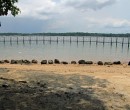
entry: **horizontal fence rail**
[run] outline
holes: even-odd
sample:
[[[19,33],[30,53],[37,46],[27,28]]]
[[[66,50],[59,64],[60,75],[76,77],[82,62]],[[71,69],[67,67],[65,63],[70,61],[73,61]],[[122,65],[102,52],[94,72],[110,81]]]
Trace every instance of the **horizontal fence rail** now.
[[[18,42],[23,42],[23,44],[26,42],[30,43],[32,42],[36,42],[36,43],[40,42],[40,41],[44,43],[45,41],[46,43],[46,41],[51,43],[52,42],[64,42],[62,43],[69,42],[78,42],[76,43],[83,42],[83,43],[88,42],[90,43],[95,42],[96,44],[100,43],[104,43],[102,44],[108,43],[112,44],[114,43],[119,44],[119,43],[123,45],[124,44],[128,44],[129,47],[130,41],[130,37],[98,37],[92,36],[94,37],[86,36],[81,36],[83,37],[79,36],[0,36],[0,42],[6,43],[7,42],[11,42],[9,43],[15,42],[20,43]]]

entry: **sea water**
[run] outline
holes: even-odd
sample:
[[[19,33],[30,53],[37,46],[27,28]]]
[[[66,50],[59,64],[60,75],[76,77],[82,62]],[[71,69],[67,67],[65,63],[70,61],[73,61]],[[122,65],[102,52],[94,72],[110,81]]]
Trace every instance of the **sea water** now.
[[[119,60],[123,62],[128,62],[130,59],[130,49],[128,44],[128,40],[129,39],[125,38],[122,44],[122,38],[118,38],[118,43],[116,43],[116,38],[105,37],[105,40],[102,36],[97,39],[97,37],[92,37],[90,40],[90,37],[84,37],[84,41],[83,42],[83,37],[72,37],[70,41],[70,37],[66,37],[60,36],[56,37],[52,36],[47,37],[47,35],[43,41],[43,36],[39,36],[37,40],[37,36],[31,36],[31,41],[29,40],[30,38],[30,36],[25,36],[24,41],[23,40],[23,36],[19,36],[15,37],[13,35],[13,39],[10,40],[10,36],[4,36],[6,38],[4,42],[3,37],[3,36],[0,36],[1,37],[0,42],[0,60],[9,59],[9,60],[14,59],[30,59],[28,60],[36,59],[40,61],[44,59],[50,60],[58,59],[62,61],[70,61],[74,60],[77,61],[81,59],[83,59],[89,61],[91,61],[90,60],[95,62],[100,61],[115,61]],[[103,43],[103,39],[104,41],[106,43]],[[18,42],[17,40],[18,37]],[[58,42],[57,40],[58,37]],[[112,39],[112,43],[111,41]]]

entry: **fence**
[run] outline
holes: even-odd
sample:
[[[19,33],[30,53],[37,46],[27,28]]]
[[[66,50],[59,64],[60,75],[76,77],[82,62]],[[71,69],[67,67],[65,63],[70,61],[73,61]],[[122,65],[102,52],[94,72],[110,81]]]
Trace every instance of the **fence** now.
[[[88,36],[81,36],[83,37],[79,36],[1,36],[0,38],[0,42],[4,42],[2,43],[6,44],[6,42],[10,42],[11,45],[13,42],[17,42],[15,43],[19,44],[19,42],[22,42],[24,45],[26,42],[31,44],[32,42],[36,42],[37,45],[39,41],[40,42],[44,42],[42,43],[49,42],[55,42],[59,43],[60,42],[64,42],[62,43],[68,42],[72,43],[73,42],[77,42],[77,45],[80,41],[81,42],[84,44],[85,42],[89,42],[91,44],[93,42],[97,43],[95,44],[102,43],[104,45],[106,43],[110,43],[112,45],[114,42],[117,46],[117,44],[122,44],[122,46],[125,44],[127,44],[129,48],[130,42],[130,37],[98,37],[92,36],[94,37]]]

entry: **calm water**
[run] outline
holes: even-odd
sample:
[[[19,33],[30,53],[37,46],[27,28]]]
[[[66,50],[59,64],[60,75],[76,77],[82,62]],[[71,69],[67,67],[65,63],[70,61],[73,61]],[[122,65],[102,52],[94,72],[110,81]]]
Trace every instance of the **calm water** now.
[[[28,41],[22,41],[23,37],[19,36],[18,35],[19,42],[15,42],[17,41],[17,38],[15,37],[11,39],[12,41],[11,43],[10,41],[10,37],[6,36],[5,37],[7,42],[4,43],[3,41],[3,37],[1,37],[0,41],[0,60],[5,59],[10,59],[8,60],[15,59],[36,59],[40,61],[40,60],[45,59],[52,59],[52,60],[56,58],[58,59],[67,61],[74,60],[78,61],[80,59],[90,60],[95,61],[95,62],[100,60],[105,61],[114,61],[119,60],[124,62],[128,62],[130,59],[130,50],[127,43],[128,43],[128,39],[126,38],[124,39],[124,43],[122,46],[122,38],[118,38],[118,42],[121,42],[116,44],[116,38],[112,38],[112,41],[115,43],[107,43],[111,41],[111,38],[106,38],[104,39],[106,43],[102,43],[103,39],[102,37],[98,38],[99,43],[94,42],[92,42],[97,40],[97,38],[96,37],[92,37],[91,39],[92,43],[88,42],[85,41],[90,41],[90,39],[91,38],[87,37],[84,38],[85,42],[82,42],[83,41],[83,37],[79,37],[78,40],[79,41],[77,44],[77,37],[73,37],[71,40],[73,41],[71,42],[69,41],[70,39],[70,37],[68,37],[64,38],[65,41],[63,41],[63,38],[62,36],[57,39],[60,41],[56,42],[57,37],[52,37],[51,40],[55,40],[55,42],[50,42],[50,37],[46,37],[45,39],[49,41],[42,41],[44,37],[37,37],[39,38],[33,37],[31,37],[32,42]],[[31,38],[29,37],[25,37],[25,39],[29,40]],[[38,41],[35,40],[37,39]]]

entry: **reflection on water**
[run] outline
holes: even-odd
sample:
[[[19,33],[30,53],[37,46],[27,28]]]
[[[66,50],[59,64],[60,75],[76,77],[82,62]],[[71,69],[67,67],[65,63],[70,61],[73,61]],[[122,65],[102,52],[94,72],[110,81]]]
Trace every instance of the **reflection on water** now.
[[[8,42],[4,42],[5,38],[4,40],[0,42],[0,59],[36,59],[40,60],[45,59],[53,59],[57,58],[61,60],[65,60],[67,61],[74,60],[78,61],[76,60],[82,59],[95,61],[95,62],[100,60],[105,61],[112,61],[119,60],[124,62],[129,61],[130,57],[129,47],[128,40],[124,38],[122,42],[122,38],[119,38],[117,42],[117,38],[90,38],[92,37],[86,38],[84,37],[80,38],[76,37],[74,43],[73,40],[71,37],[66,38],[69,40],[67,41],[63,36],[61,41],[60,38],[57,37],[54,43],[54,39],[50,37],[49,36],[47,41],[46,42],[44,37],[40,38],[43,40],[39,40],[39,38],[37,38],[34,40],[33,38],[29,37],[27,41],[26,41],[24,37],[21,37],[21,41],[17,38],[15,42],[10,38]]]

